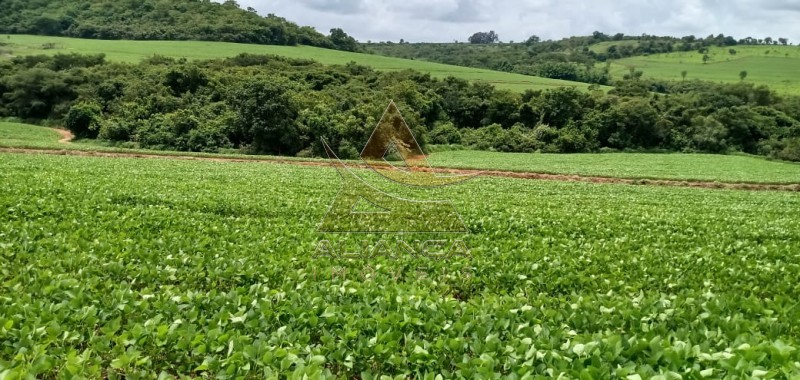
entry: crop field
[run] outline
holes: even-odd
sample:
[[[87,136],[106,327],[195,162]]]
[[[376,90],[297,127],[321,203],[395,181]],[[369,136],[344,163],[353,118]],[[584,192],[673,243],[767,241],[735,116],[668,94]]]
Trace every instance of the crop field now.
[[[21,123],[5,122],[0,121],[0,146],[11,147],[45,147],[57,145],[60,137],[58,133],[54,129],[26,124]]]
[[[451,200],[471,232],[442,239],[462,239],[470,254],[432,258],[419,254],[317,257],[315,249],[323,238],[348,243],[347,237],[316,233],[316,227],[342,185],[339,175],[331,168],[259,163],[192,162],[162,159],[119,159],[0,153],[0,376],[4,378],[167,378],[171,377],[298,378],[494,378],[500,373],[513,378],[795,378],[800,375],[800,221],[800,194],[785,192],[755,192],[484,178],[430,191],[431,195]],[[368,234],[350,238],[372,244],[381,237]],[[425,236],[382,237],[412,241]]]
[[[340,51],[306,46],[277,46],[195,41],[155,41],[95,40],[42,36],[20,35],[0,36],[0,57],[46,54],[50,55],[60,53],[105,54],[108,60],[133,63],[154,55],[200,60],[232,57],[242,53],[259,54],[270,54],[299,59],[312,59],[323,64],[340,65],[352,62],[373,67],[377,70],[400,70],[411,69],[430,73],[434,77],[441,78],[452,76],[472,81],[485,81],[498,87],[520,92],[529,89],[542,89],[564,87],[588,88],[588,84],[495,71],[373,55]]]
[[[546,154],[508,153],[481,151],[446,151],[432,154],[430,160],[433,165],[447,167],[503,170],[560,174],[631,178],[709,181],[751,183],[800,183],[800,164],[782,161],[769,161],[762,157],[741,155],[628,153]]]
[[[740,72],[747,71],[746,82],[767,85],[778,92],[790,94],[800,94],[800,46],[735,46],[731,47],[711,47],[708,54],[710,58],[707,64],[703,62],[703,55],[695,51],[632,57],[613,61],[611,68],[615,78],[620,78],[629,71],[630,66],[642,71],[644,76],[663,79],[682,80],[681,71],[687,71],[686,80],[698,79],[719,82],[735,83],[740,81]],[[737,52],[731,55],[729,49],[733,49]]]
[[[428,157],[429,164],[436,167],[492,170],[639,179],[654,179],[740,183],[800,184],[800,164],[782,161],[770,161],[760,157],[743,155],[627,153],[577,154],[545,154],[511,153],[465,150],[435,152]],[[80,140],[68,143],[59,142],[60,135],[51,128],[19,123],[0,122],[0,147],[92,151],[126,154],[142,154],[168,156],[188,156],[204,158],[221,158],[249,160],[308,161],[317,159],[256,155],[195,153],[187,152],[158,151],[143,149],[129,149],[103,145],[95,140]]]

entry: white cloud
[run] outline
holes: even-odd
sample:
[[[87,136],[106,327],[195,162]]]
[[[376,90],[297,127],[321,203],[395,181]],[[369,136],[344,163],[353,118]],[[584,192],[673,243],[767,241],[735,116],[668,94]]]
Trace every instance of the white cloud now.
[[[721,33],[738,37],[786,37],[798,44],[800,39],[800,0],[676,0],[669,2],[656,0],[401,0],[239,0],[242,6],[251,6],[262,14],[273,13],[303,25],[311,25],[326,34],[331,28],[340,27],[361,41],[405,40],[423,42],[449,42],[455,40],[465,41],[473,32],[495,30],[503,41],[521,41],[534,34],[547,39],[557,39],[574,35],[587,35],[597,30],[610,34],[620,32],[630,35],[648,34],[682,36],[691,34],[702,36]]]

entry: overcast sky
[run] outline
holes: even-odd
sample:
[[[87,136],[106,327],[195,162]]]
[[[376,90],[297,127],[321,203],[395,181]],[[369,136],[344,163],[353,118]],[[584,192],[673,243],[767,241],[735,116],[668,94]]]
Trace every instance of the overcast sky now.
[[[722,33],[740,38],[751,36],[759,38],[769,37],[785,37],[796,43],[800,40],[800,0],[521,0],[237,0],[242,7],[253,7],[262,15],[273,13],[302,25],[310,25],[326,35],[333,27],[340,27],[360,41],[397,41],[401,38],[413,42],[440,42],[465,41],[473,32],[495,30],[503,41],[522,41],[534,34],[546,39],[558,39],[574,35],[587,35],[596,30],[609,34],[620,32],[631,35],[649,34],[679,36],[691,34],[702,36]]]

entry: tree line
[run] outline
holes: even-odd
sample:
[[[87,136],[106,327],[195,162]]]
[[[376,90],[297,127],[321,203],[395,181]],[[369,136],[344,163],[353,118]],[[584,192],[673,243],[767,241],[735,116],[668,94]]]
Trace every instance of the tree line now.
[[[774,40],[769,37],[758,39],[750,37],[738,40],[733,37],[721,34],[704,37],[686,36],[681,38],[649,35],[631,36],[620,33],[612,35],[596,32],[589,36],[577,36],[556,40],[543,40],[535,34],[522,43],[497,43],[500,37],[493,31],[475,33],[468,38],[468,43],[449,43],[445,44],[427,43],[394,43],[388,42],[361,44],[364,50],[375,54],[410,59],[417,59],[462,66],[480,68],[595,84],[608,85],[614,82],[606,67],[597,67],[597,63],[634,56],[685,51],[707,52],[710,46],[729,46],[759,44],[788,44],[788,39],[780,38]],[[598,43],[605,43],[609,45],[606,49],[592,49]]]
[[[265,17],[259,16],[252,7],[245,10],[232,0],[219,3],[208,0],[130,0],[108,1],[80,0],[3,0],[0,15],[0,33],[15,34],[31,34],[98,39],[161,40],[199,40],[276,45],[307,45],[341,50],[354,51],[358,48],[356,40],[339,29],[333,29],[327,37],[309,26],[300,26],[283,18],[271,14]]]
[[[233,58],[191,62],[155,56],[136,64],[108,63],[102,55],[61,54],[53,56],[25,56],[0,63],[0,116],[65,125],[81,138],[95,138],[125,147],[212,152],[232,151],[301,156],[326,156],[319,140],[325,138],[342,158],[356,158],[389,101],[394,99],[423,147],[431,144],[511,152],[591,152],[635,150],[725,153],[735,151],[800,161],[800,97],[779,97],[768,88],[747,83],[721,84],[697,81],[670,82],[645,79],[635,75],[615,83],[616,87],[609,93],[568,88],[516,93],[451,77],[440,80],[416,71],[381,72],[353,63],[341,66],[325,66],[313,61],[244,54]]]

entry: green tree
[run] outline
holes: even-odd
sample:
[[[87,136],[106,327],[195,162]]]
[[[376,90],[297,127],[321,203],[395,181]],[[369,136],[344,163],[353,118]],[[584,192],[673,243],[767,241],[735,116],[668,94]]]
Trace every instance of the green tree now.
[[[533,35],[526,40],[525,44],[528,45],[533,45],[537,44],[541,42],[541,38],[539,36]]]
[[[488,32],[478,32],[469,37],[468,40],[471,44],[490,44],[495,43],[499,41],[499,37],[493,30]]]
[[[67,109],[58,110],[59,107],[75,98],[74,85],[80,84],[79,79],[72,85],[66,82],[67,74],[40,67],[36,67],[28,70],[22,70],[14,74],[0,78],[0,89],[5,88],[10,89],[2,94],[2,102],[6,108],[12,111],[13,115],[23,118],[46,118],[50,116],[58,116]]]
[[[591,100],[590,96],[575,89],[570,87],[565,87],[546,91],[542,93],[537,97],[531,99],[528,103],[528,107],[530,111],[520,112],[521,115],[531,115],[521,121],[527,126],[533,127],[539,124],[545,124],[558,129],[565,127],[570,121],[581,119],[586,111],[591,105]]]
[[[294,155],[304,146],[301,141],[300,130],[297,120],[299,109],[298,103],[293,99],[291,89],[287,84],[276,81],[270,78],[263,77],[247,83],[234,91],[230,104],[235,113],[235,129],[242,142],[251,141],[255,151],[261,153]]]
[[[66,114],[64,121],[64,126],[72,132],[76,137],[83,138],[96,138],[99,132],[100,125],[100,121],[102,117],[102,107],[96,103],[87,101],[83,101],[73,105]]]
[[[337,49],[347,51],[357,51],[357,41],[346,33],[340,28],[335,28],[330,30],[330,35],[329,37],[333,45]]]
[[[748,75],[748,72],[746,70],[742,70],[739,74],[740,80],[745,80]]]
[[[712,117],[708,116],[699,116],[692,119],[693,141],[695,146],[698,150],[711,153],[724,153],[728,148],[728,141],[727,143],[728,132],[724,125]]]
[[[784,146],[782,150],[777,153],[777,157],[784,160],[800,162],[800,138],[796,137],[782,141]]]
[[[606,122],[598,133],[598,137],[602,146],[620,149],[631,148],[649,148],[657,146],[665,136],[656,128],[659,118],[656,109],[652,106],[647,98],[631,98],[613,105],[609,111],[609,117],[605,118]]]

